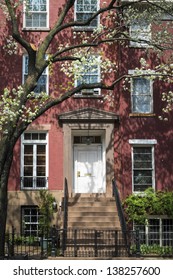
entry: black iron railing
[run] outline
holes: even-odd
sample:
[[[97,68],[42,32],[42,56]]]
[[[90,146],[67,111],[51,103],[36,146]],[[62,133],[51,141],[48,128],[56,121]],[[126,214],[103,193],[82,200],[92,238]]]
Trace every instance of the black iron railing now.
[[[66,178],[65,177],[64,192],[63,208],[64,217],[63,215],[63,230],[64,228],[63,234],[62,249],[62,253],[63,255],[66,248],[67,233],[68,219],[68,195],[69,197],[68,192],[68,183]]]
[[[122,206],[121,200],[119,194],[118,188],[117,187],[115,177],[112,181],[113,195],[115,198],[118,214],[120,222],[121,228],[126,246],[127,249],[129,254],[130,254],[128,241],[127,230],[126,222]]]
[[[112,182],[113,191],[113,195],[115,198],[117,209],[120,221],[121,228],[122,232],[127,232],[126,220],[125,219],[123,210],[121,200],[120,198],[118,189],[116,183],[115,179],[113,179]]]

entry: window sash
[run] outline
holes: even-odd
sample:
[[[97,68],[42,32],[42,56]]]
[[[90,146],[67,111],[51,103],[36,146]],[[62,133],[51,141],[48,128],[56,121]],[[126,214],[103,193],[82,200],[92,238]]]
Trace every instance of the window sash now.
[[[48,181],[47,174],[47,140],[46,133],[26,133],[26,135],[24,134],[22,138],[22,145],[21,172],[21,187],[27,189],[32,189],[47,188],[47,179]]]
[[[141,192],[145,191],[148,187],[153,187],[154,183],[154,174],[153,147],[141,147],[137,146],[139,147],[133,147],[132,153],[132,169],[133,177],[132,175],[133,181],[133,191],[136,192]]]
[[[96,83],[100,82],[100,70],[99,65],[82,65],[82,74],[80,78],[75,79],[75,86],[78,86],[82,84],[82,83],[86,83],[88,84],[92,83]],[[99,89],[92,89],[90,90],[84,90],[77,94],[76,95],[82,95],[85,93],[83,92],[89,93],[95,95],[101,94]],[[88,64],[91,60],[92,62],[92,57],[95,57],[93,56],[88,58]]]
[[[39,221],[41,217],[39,210],[40,209],[36,206],[30,207],[26,206],[28,207],[22,207],[22,234],[26,236],[34,236],[38,237],[40,234],[40,228]]]
[[[41,76],[40,77],[37,82],[37,86],[35,87],[34,92],[36,94],[41,94],[39,93],[44,92],[48,94],[48,66],[43,72]],[[23,84],[27,78],[28,74],[28,57],[29,56],[25,55],[23,57]]]
[[[131,96],[132,100],[132,112],[135,113],[151,113],[152,111],[152,82],[149,80],[145,78],[141,78],[141,77],[139,78],[132,78],[132,92]]]
[[[75,1],[75,20],[83,22],[90,18],[98,9],[99,7],[98,2],[100,1],[96,0],[79,0]],[[99,17],[96,17],[96,18],[92,20],[90,24],[88,26],[84,26],[78,27],[76,28],[96,28],[98,25],[98,21]]]
[[[25,27],[28,28],[47,28],[48,14],[48,4],[47,0],[31,0],[26,4],[24,4],[24,19]]]
[[[130,26],[130,37],[135,40],[139,40],[139,42],[131,41],[130,42],[130,46],[137,47],[146,47],[149,45],[145,42],[141,40],[151,41],[151,27],[150,23],[148,23],[143,19],[139,20],[138,18],[138,21],[132,22]]]

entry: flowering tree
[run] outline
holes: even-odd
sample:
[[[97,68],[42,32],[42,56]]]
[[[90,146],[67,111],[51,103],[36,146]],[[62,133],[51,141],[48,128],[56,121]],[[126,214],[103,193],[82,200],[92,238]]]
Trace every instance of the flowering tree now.
[[[67,0],[58,12],[57,20],[52,27],[46,34],[42,41],[38,42],[36,41],[31,43],[27,37],[21,31],[21,25],[20,20],[22,12],[22,5],[24,4],[25,9],[29,9],[29,0],[24,1],[20,0],[0,0],[0,7],[4,14],[4,21],[6,18],[6,43],[3,48],[10,56],[18,52],[18,49],[23,49],[28,56],[28,73],[24,83],[13,88],[5,87],[0,97],[0,203],[0,255],[4,255],[4,248],[7,206],[7,191],[8,179],[13,156],[13,150],[17,140],[30,124],[50,108],[63,102],[83,89],[90,89],[99,88],[111,90],[123,79],[125,89],[130,77],[128,73],[120,73],[116,62],[105,57],[100,60],[96,54],[92,61],[88,58],[94,53],[103,54],[105,43],[110,47],[117,43],[125,47],[130,41],[136,43],[142,43],[152,47],[151,51],[156,53],[161,57],[165,51],[168,51],[166,62],[159,63],[154,69],[150,69],[145,59],[141,56],[141,67],[136,70],[133,75],[138,76],[144,75],[150,79],[160,79],[170,84],[172,83],[173,65],[171,53],[172,47],[172,38],[170,24],[164,23],[163,26],[158,25],[158,21],[164,13],[171,16],[172,4],[167,4],[167,0],[156,2],[145,0],[128,1],[108,0],[101,2],[100,7],[84,20],[79,19],[73,20],[71,13],[75,4],[75,0]],[[41,75],[48,67],[51,74],[54,70],[54,65],[63,72],[69,78],[70,82],[66,85],[62,86],[62,90],[55,92],[50,96],[43,92],[40,94],[35,95],[34,90]],[[142,19],[144,19],[150,23],[154,24],[158,30],[152,38],[148,38],[138,36],[139,29],[134,34],[129,34],[129,26]],[[102,80],[97,83],[88,83],[82,79],[82,74],[87,64],[89,67],[97,64],[101,66]],[[104,22],[103,26],[101,23],[88,36],[88,32],[76,32],[74,28],[81,27],[86,27],[99,16]],[[163,94],[163,98],[167,103],[165,112],[169,111],[171,108],[173,94],[171,90]],[[63,36],[58,36],[67,30],[73,30],[72,34],[73,40],[64,43]],[[107,84],[104,83],[104,72],[114,72],[114,79]],[[73,77],[79,81],[79,83],[75,83]]]

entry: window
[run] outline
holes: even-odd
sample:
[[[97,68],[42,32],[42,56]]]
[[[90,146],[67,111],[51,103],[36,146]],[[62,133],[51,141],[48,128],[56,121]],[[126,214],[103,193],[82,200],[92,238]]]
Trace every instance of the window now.
[[[98,0],[76,0],[75,3],[75,20],[82,22],[83,22],[90,18],[98,9]],[[98,25],[98,17],[96,17],[96,18],[92,20],[90,24],[88,26],[80,27],[83,28],[87,28],[92,29],[97,27]]]
[[[47,180],[48,182],[47,173],[47,133],[43,132],[26,132],[22,137],[21,158],[21,188],[24,189],[43,189],[47,188]]]
[[[131,148],[133,149],[132,156],[132,168],[133,176],[132,174],[133,187],[133,191],[136,192],[142,192],[146,190],[146,189],[150,187],[154,187],[154,147],[148,146],[135,146]]]
[[[132,106],[132,112],[135,113],[152,113],[153,111],[153,102],[152,85],[152,81],[148,79],[141,77],[135,77],[137,78],[132,78],[131,98]]]
[[[150,23],[149,23],[143,19],[139,19],[137,20],[134,21],[136,22],[132,22],[130,26],[130,38],[134,40],[130,41],[130,46],[135,47],[146,47],[149,45],[146,43],[151,41],[151,30]]]
[[[48,66],[44,71],[41,76],[38,80],[36,88],[34,90],[35,94],[41,94],[39,93],[43,92],[48,94]],[[26,79],[28,75],[28,60],[29,60],[27,55],[24,55],[23,58],[23,84]]]
[[[48,27],[48,0],[26,0],[28,1],[24,1],[24,28],[31,29],[44,29]]]
[[[80,70],[80,76],[76,79],[75,84],[76,82],[76,86],[78,86],[83,83],[90,84],[96,83],[100,82],[100,67],[98,62],[98,65],[96,60],[95,64],[91,61],[94,61],[95,57],[93,56],[92,56],[87,59],[86,63],[87,64],[81,65]],[[98,89],[84,89],[78,94],[75,95],[98,95],[100,92],[100,90]],[[98,59],[100,59],[99,57]]]
[[[146,223],[146,225],[138,225],[134,224],[134,228],[135,230],[138,229],[140,234],[140,243],[143,244],[150,245],[169,246],[173,246],[173,219],[165,218],[149,218]]]
[[[31,206],[33,207],[27,206],[26,207],[22,207],[22,234],[26,236],[34,236],[38,237],[40,235],[39,222],[41,216],[39,212],[39,208],[36,206]]]

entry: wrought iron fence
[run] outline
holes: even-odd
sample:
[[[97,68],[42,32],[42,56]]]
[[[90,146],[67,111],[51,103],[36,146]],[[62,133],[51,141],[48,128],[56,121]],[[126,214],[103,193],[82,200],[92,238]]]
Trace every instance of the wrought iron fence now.
[[[107,229],[100,230],[94,229],[67,229],[67,231],[63,230],[59,233],[62,235],[66,234],[66,244],[62,244],[62,255],[66,257],[101,257],[105,258],[106,257],[110,257],[127,256],[128,254],[127,246],[124,240],[124,236],[122,232],[117,230]]]
[[[16,233],[13,228],[12,233],[6,233],[5,254],[5,258],[10,259],[39,259],[46,258],[49,256],[56,257],[60,256],[69,257],[97,257],[101,258],[130,257],[137,257],[149,255],[152,256],[156,256],[173,257],[173,245],[171,242],[169,245],[161,246],[157,243],[153,243],[149,245],[144,243],[141,234],[139,230],[131,231],[127,232],[126,235],[127,239],[124,239],[124,233],[119,230],[105,229],[101,230],[95,229],[58,229],[53,227],[47,236],[34,237],[22,236]]]

